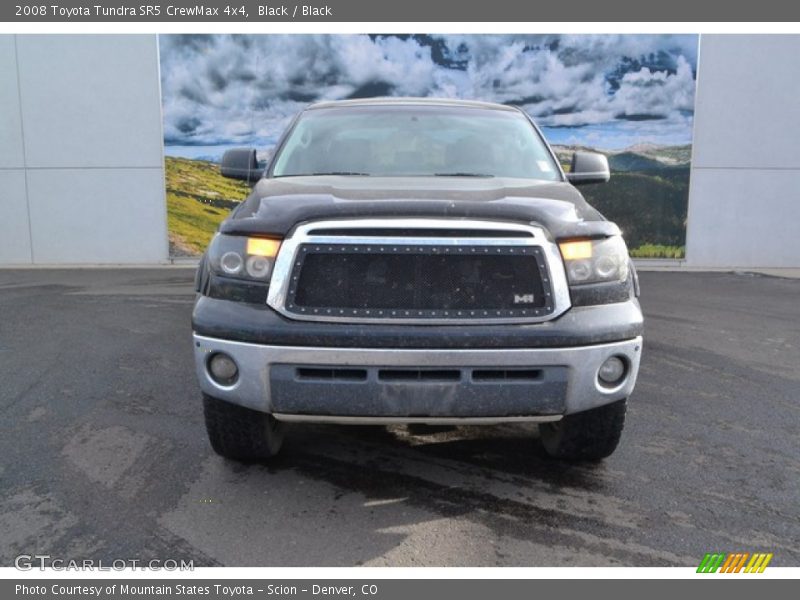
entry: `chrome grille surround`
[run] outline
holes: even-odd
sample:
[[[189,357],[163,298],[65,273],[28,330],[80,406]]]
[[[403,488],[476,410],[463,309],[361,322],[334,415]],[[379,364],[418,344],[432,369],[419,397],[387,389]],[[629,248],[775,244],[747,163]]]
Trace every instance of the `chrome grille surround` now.
[[[538,225],[482,220],[435,218],[366,218],[316,221],[298,225],[283,242],[275,262],[267,300],[269,306],[289,319],[324,322],[405,324],[476,324],[503,323],[533,323],[551,320],[563,314],[571,305],[568,285],[558,245],[548,238],[544,230]],[[318,313],[303,313],[287,310],[287,303],[301,246],[310,244],[322,246],[326,244],[369,247],[377,245],[390,246],[431,246],[443,248],[496,247],[529,247],[545,260],[548,272],[551,309],[545,314],[533,314],[522,316],[485,316],[462,318],[451,316],[417,318],[411,317],[396,317]],[[418,235],[412,236],[380,235],[380,229],[396,230],[463,230],[464,236]],[[363,230],[365,235],[328,235],[324,230]],[[489,237],[480,237],[480,232],[490,231],[497,233]],[[469,233],[474,231],[478,237]]]

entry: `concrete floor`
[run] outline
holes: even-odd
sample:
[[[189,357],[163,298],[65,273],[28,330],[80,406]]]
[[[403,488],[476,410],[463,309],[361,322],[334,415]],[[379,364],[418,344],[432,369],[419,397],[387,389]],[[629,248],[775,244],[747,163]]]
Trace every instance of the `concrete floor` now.
[[[294,426],[281,456],[270,464],[243,466],[214,456],[206,440],[190,345],[191,269],[0,270],[0,407],[0,566],[11,566],[16,555],[42,553],[61,558],[193,559],[196,566],[371,565],[439,566],[444,565],[577,565],[696,566],[706,551],[773,551],[773,565],[800,566],[800,280],[726,273],[647,272],[641,276],[647,329],[642,368],[621,446],[611,458],[596,466],[574,466],[545,459],[533,427],[519,426],[412,431],[404,427],[380,428]]]

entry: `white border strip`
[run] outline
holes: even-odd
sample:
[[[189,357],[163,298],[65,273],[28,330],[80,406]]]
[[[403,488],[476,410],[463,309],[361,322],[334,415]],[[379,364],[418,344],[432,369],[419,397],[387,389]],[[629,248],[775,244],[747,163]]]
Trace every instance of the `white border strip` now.
[[[769,34],[800,33],[800,22],[775,22],[753,23],[717,22],[510,22],[346,22],[167,22],[4,22],[0,23],[0,33],[73,33],[114,34],[147,33],[151,34],[186,33],[295,34],[321,33],[336,34],[352,34],[376,32],[385,33],[472,33],[476,34],[497,33],[514,33],[651,34],[655,33],[690,34],[708,33],[731,34]]]

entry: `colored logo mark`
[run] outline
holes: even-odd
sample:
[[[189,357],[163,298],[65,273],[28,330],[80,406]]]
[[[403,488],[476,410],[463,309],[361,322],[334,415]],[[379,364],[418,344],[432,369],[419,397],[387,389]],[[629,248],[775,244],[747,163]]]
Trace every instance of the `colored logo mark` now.
[[[706,553],[697,569],[696,573],[737,573],[741,572],[746,573],[763,573],[766,568],[773,557],[772,553],[751,553]]]

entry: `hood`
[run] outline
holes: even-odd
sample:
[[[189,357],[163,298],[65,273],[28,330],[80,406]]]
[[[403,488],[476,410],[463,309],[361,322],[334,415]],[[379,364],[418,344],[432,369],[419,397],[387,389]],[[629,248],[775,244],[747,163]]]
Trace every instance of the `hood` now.
[[[619,233],[619,229],[588,204],[577,190],[568,182],[553,182],[524,179],[461,177],[389,177],[317,176],[261,179],[254,188],[252,194],[219,226],[222,233],[286,236],[297,224],[311,220],[368,217],[407,217],[502,220],[543,226],[555,238],[614,235]]]

